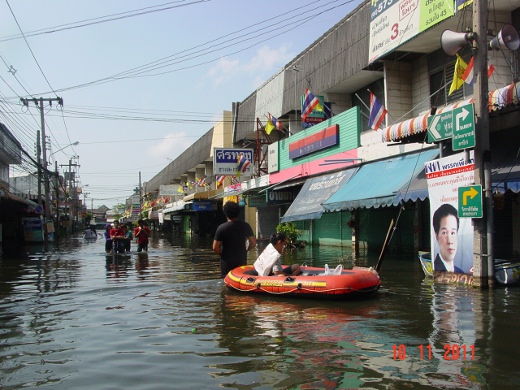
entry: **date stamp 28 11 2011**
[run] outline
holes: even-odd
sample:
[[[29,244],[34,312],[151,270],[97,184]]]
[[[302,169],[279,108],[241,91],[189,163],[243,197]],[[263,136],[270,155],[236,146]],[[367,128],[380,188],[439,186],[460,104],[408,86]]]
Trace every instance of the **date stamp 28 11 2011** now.
[[[475,350],[474,345],[445,344],[444,349],[443,360],[449,361],[466,360],[475,360]],[[419,345],[414,348],[414,354],[408,355],[407,346],[403,344],[395,345],[392,346],[393,352],[393,360],[405,360],[410,357],[417,357],[421,360],[430,360],[433,358],[432,347],[431,345]]]

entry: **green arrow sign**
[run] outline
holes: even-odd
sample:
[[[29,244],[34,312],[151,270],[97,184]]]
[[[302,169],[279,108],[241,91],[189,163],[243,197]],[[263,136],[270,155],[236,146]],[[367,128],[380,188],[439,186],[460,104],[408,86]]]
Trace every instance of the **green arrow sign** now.
[[[473,104],[469,104],[453,110],[453,127],[452,148],[454,151],[458,150],[462,150],[475,147],[475,134],[474,113]]]
[[[483,214],[482,199],[482,185],[474,185],[473,186],[461,187],[458,188],[458,214],[460,218],[482,218]]]
[[[448,112],[428,117],[428,142],[431,143],[442,140],[451,138],[453,133],[453,111],[448,111]]]

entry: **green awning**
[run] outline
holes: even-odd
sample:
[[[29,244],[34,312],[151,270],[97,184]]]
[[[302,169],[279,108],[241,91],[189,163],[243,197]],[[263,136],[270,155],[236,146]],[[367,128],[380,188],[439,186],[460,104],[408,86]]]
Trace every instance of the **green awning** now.
[[[398,205],[402,199],[414,198],[406,196],[406,189],[424,168],[426,162],[436,159],[439,153],[438,149],[431,149],[406,155],[401,155],[363,165],[354,176],[323,204],[323,208],[328,211],[349,210],[359,208],[364,208]]]

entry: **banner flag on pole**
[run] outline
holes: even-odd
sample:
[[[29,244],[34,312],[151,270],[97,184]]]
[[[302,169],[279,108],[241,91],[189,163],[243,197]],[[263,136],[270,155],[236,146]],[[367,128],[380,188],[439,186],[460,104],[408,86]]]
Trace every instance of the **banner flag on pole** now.
[[[369,125],[372,129],[377,131],[383,122],[385,117],[388,112],[386,109],[373,93],[369,89],[370,95],[370,108]]]

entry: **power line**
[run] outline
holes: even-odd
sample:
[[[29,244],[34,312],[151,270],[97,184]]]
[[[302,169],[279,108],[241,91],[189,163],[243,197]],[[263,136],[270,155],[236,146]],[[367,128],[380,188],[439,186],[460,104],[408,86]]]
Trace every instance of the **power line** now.
[[[29,50],[41,73],[51,90],[53,92],[54,92],[54,88],[50,85],[50,83],[42,69],[27,40],[25,37],[16,17],[13,12],[8,0],[5,0],[13,17],[20,31]]]
[[[25,37],[31,37],[46,34],[51,34],[63,31],[85,27],[138,16],[146,15],[151,13],[164,11],[209,1],[211,0],[199,0],[186,4],[167,6],[169,4],[175,4],[185,2],[186,0],[170,2],[160,5],[152,6],[130,11],[103,16],[60,25],[28,32],[24,35],[21,34],[0,38],[0,42],[3,42],[18,39]],[[162,8],[153,9],[160,6]]]
[[[160,73],[148,75],[146,77],[162,75],[168,73],[176,72],[204,65],[234,54],[238,54],[273,38],[287,33],[292,31],[296,28],[301,28],[309,21],[325,13],[359,0],[349,0],[325,9],[325,7],[340,0],[334,0],[330,1],[320,8],[316,8],[316,3],[318,0],[287,12],[264,20],[260,22],[193,47],[134,68],[99,79],[55,90],[54,93],[93,86],[135,77],[143,77],[142,74],[146,72],[151,72],[166,67],[172,66],[240,44],[263,36],[267,37],[251,44],[244,48],[233,51],[211,59]],[[215,46],[209,46],[202,55],[201,50],[195,51],[186,59],[186,55],[180,56],[181,54],[192,51],[197,48],[205,46],[213,42],[227,37],[250,28],[270,21],[272,24],[255,31],[259,33],[253,37],[247,37],[250,33],[238,37],[243,39],[218,49],[208,50]],[[272,23],[272,21],[290,13],[309,7],[313,9],[302,12],[288,19],[302,17],[290,23]],[[239,38],[232,38],[216,46],[237,40]],[[272,31],[283,30],[279,33],[272,35]],[[307,16],[301,16],[313,12],[315,13]],[[165,64],[156,65],[166,60]]]

